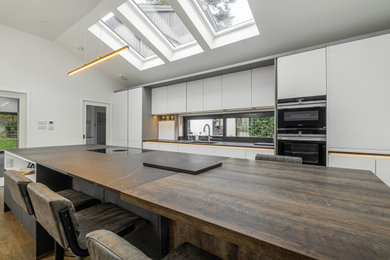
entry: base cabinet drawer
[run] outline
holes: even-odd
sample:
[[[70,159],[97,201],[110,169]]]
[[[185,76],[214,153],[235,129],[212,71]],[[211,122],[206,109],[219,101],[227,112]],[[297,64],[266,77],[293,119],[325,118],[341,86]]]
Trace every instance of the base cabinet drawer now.
[[[259,154],[263,154],[274,155],[274,150],[252,149],[247,149],[246,152],[246,159],[255,160],[256,155]]]
[[[143,144],[143,149],[154,150],[159,150],[159,145],[161,144],[157,143],[145,142]]]
[[[160,143],[159,150],[165,151],[176,152],[177,152],[178,146],[177,144],[165,143]]]
[[[366,157],[341,155],[329,155],[329,167],[334,167],[347,168],[352,169],[369,170],[375,173],[375,158]]]
[[[389,159],[385,159],[380,158],[376,159],[376,173],[377,177],[381,179],[386,185],[390,187],[390,157]]]
[[[238,148],[220,147],[215,147],[214,150],[214,155],[217,156],[228,157],[245,159],[246,157],[246,150],[244,149]]]
[[[177,151],[180,152],[185,153],[189,153],[203,155],[213,155],[214,153],[213,147],[204,146],[200,145],[178,145]]]

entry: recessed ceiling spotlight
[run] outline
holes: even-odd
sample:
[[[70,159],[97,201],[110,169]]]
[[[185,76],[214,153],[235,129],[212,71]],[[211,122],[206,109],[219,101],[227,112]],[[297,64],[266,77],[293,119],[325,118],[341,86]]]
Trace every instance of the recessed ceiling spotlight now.
[[[83,46],[79,44],[75,44],[75,48],[81,51],[84,51],[84,47]]]
[[[120,79],[126,81],[127,79],[127,77],[122,74],[118,74],[120,75],[117,75]]]
[[[43,18],[39,21],[43,24],[47,24],[48,22],[48,20],[44,18]]]

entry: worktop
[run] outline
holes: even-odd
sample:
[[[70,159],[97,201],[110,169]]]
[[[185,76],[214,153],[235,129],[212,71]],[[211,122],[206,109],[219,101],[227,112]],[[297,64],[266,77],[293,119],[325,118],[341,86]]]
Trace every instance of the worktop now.
[[[370,171],[344,169],[327,167],[227,158],[220,157],[222,166],[197,175],[192,175],[142,166],[143,160],[166,157],[207,159],[208,156],[158,151],[152,151],[124,156],[109,155],[85,151],[97,146],[69,146],[65,147],[17,149],[6,151],[68,175],[83,179],[119,193],[122,200],[163,216],[172,220],[188,224],[201,231],[229,241],[235,244],[261,253],[277,259],[315,258],[320,259],[390,259],[390,189]]]
[[[253,148],[257,148],[274,149],[274,144],[272,143],[259,143],[257,146],[255,143],[241,142],[232,142],[212,140],[211,142],[201,141],[181,140],[170,140],[156,139],[154,140],[145,140],[142,142],[148,142],[169,143],[181,144],[194,145],[202,145],[213,146],[232,147]]]

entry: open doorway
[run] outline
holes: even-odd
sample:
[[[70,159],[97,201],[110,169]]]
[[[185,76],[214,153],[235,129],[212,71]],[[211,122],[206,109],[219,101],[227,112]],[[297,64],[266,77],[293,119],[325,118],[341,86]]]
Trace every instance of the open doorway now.
[[[84,131],[83,136],[83,142],[86,144],[93,144],[106,145],[109,141],[109,104],[96,102],[84,101],[83,104],[84,115],[83,126]]]

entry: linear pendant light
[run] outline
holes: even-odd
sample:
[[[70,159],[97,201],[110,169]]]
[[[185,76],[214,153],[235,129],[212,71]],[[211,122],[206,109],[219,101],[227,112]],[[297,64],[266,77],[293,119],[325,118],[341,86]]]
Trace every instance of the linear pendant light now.
[[[101,62],[111,58],[119,54],[123,51],[129,49],[129,46],[125,46],[121,48],[108,54],[101,57],[93,61],[82,66],[67,73],[67,75],[71,76],[72,75],[84,70],[93,66]]]

